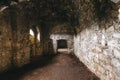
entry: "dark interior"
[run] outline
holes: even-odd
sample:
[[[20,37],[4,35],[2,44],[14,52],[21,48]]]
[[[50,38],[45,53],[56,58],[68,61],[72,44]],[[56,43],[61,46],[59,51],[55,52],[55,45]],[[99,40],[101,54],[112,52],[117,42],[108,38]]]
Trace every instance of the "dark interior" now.
[[[57,42],[58,48],[67,48],[67,40],[58,40]]]

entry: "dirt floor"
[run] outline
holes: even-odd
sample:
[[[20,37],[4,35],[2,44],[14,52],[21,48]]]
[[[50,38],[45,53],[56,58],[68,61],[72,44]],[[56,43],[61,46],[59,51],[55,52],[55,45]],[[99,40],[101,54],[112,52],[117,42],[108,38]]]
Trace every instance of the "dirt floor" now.
[[[79,61],[76,57],[72,55],[63,54],[59,54],[57,55],[50,55],[44,56],[40,59],[36,61],[38,62],[34,62],[21,68],[14,70],[9,71],[2,74],[0,74],[0,80],[101,80],[98,78],[85,67],[84,64]]]

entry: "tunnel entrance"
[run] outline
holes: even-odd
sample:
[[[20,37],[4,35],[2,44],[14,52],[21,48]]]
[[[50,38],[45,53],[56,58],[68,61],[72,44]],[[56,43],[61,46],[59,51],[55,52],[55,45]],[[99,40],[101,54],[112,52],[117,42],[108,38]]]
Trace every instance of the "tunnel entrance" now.
[[[61,39],[62,40],[57,40],[57,52],[60,53],[68,53],[68,49],[67,40]]]
[[[62,40],[57,40],[57,42],[58,48],[57,46],[58,50],[60,48],[68,48],[67,44],[67,40],[60,39]]]

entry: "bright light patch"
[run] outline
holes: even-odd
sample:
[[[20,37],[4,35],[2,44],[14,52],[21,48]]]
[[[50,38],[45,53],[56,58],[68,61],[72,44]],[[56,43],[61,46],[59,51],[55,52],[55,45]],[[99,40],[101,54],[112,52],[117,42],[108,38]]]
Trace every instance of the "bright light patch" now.
[[[3,6],[5,7],[0,8],[0,12],[1,12],[7,8],[9,7],[7,6]]]
[[[113,1],[114,3],[118,3],[120,0],[110,0]]]
[[[30,33],[33,37],[34,35],[34,33],[32,29],[30,29]]]
[[[40,42],[40,33],[38,33],[37,38]]]
[[[119,14],[118,17],[120,21],[120,9],[118,10]]]

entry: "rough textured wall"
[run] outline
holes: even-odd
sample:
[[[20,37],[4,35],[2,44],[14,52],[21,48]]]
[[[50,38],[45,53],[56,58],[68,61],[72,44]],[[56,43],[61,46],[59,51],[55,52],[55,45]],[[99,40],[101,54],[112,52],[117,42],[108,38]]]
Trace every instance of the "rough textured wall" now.
[[[29,59],[35,56],[36,58],[36,56],[40,56],[41,53],[40,48],[40,42],[38,42],[37,37],[37,32],[35,24],[36,25],[37,25],[35,20],[34,22],[33,20],[33,23],[30,19],[29,12],[27,10],[29,9],[24,8],[26,4],[22,3],[24,4],[20,4],[15,6],[11,6],[10,9],[11,24],[10,24],[12,29],[11,34],[12,32],[12,54],[13,52],[12,57],[12,61],[13,65],[19,67],[24,66],[24,65],[29,63],[31,59]],[[31,26],[33,26],[33,28],[34,28],[36,32],[35,35],[34,44],[33,47],[34,45],[33,53],[31,50],[31,45],[29,37],[29,31]],[[32,57],[31,56],[31,54],[33,54]]]
[[[14,55],[13,54],[14,57],[15,65],[19,66],[23,66],[25,64],[29,63],[30,56],[30,52],[29,37],[29,23],[27,21],[26,17],[24,16],[26,16],[24,12],[23,14],[23,12],[19,10],[16,17],[16,26],[17,24],[16,28],[17,26],[16,30],[16,34],[12,34],[16,36],[16,41],[14,43],[16,44],[15,48],[16,48],[15,52],[16,51]]]
[[[7,68],[11,66],[11,54],[12,56],[11,51],[11,31],[10,20],[8,15],[7,12],[3,12],[1,13],[0,14],[0,71],[6,70]]]
[[[29,32],[29,21],[26,16],[27,14],[24,10],[16,6],[10,6],[12,7],[8,8],[2,12],[0,12],[0,71],[4,71],[5,70],[14,67],[12,66],[16,67],[19,67],[29,63],[30,61],[30,49]]]
[[[10,68],[10,64],[12,66],[23,66],[25,64],[29,63],[29,60],[30,56],[29,58],[30,53],[29,46],[29,30],[28,26],[29,26],[25,20],[25,19],[22,13],[16,13],[16,8],[12,7],[11,7],[0,13],[0,45],[1,43],[0,50],[0,70],[1,70],[5,69]]]
[[[100,80],[119,80],[120,78],[120,45],[120,25],[118,20],[117,22],[118,10],[117,12],[118,7],[113,3],[108,0],[92,0],[92,2],[89,0],[84,0],[86,1],[80,0],[77,1],[85,3],[84,5],[80,4],[77,5],[81,8],[79,8],[80,15],[79,20],[80,25],[77,28],[76,26],[76,30],[77,34],[74,37],[74,52],[77,57],[93,72],[99,77],[102,79]],[[88,7],[87,5],[88,3]]]
[[[113,24],[108,28],[104,28],[106,27],[100,28],[100,26],[96,23],[95,23],[88,28],[83,29],[80,33],[75,36],[74,37],[74,48],[75,54],[80,60],[81,61],[93,72],[99,77],[102,79],[100,80],[119,80],[120,78],[120,24],[119,22],[117,23],[113,21]]]

